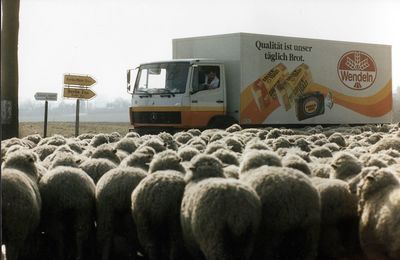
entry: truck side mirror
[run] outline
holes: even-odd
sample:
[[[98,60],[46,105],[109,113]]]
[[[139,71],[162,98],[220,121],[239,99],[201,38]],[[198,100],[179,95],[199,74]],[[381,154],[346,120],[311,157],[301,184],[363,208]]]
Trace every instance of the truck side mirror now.
[[[131,76],[131,70],[127,70],[127,92],[130,93],[131,93],[131,86],[130,82]]]

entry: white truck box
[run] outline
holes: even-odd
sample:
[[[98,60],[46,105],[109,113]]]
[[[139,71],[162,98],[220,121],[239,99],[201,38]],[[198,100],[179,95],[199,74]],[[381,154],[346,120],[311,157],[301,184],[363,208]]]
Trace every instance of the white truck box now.
[[[241,33],[177,39],[173,39],[173,59],[183,59],[210,58],[222,61],[225,66],[227,101],[227,112],[242,124],[347,124],[374,123],[389,123],[392,119],[392,101],[391,46],[384,45],[275,36]]]

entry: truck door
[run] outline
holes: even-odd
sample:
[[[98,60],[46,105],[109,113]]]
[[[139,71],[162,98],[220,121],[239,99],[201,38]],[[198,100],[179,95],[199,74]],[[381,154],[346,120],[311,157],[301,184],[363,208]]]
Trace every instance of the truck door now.
[[[193,70],[192,76],[190,100],[190,117],[191,126],[200,128],[202,127],[206,127],[210,120],[211,119],[216,116],[225,114],[226,107],[225,100],[225,82],[222,65],[195,65]]]

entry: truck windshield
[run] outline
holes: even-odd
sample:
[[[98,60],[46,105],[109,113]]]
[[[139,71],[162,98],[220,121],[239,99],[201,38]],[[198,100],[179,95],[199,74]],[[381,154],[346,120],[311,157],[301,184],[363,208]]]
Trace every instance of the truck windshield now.
[[[173,94],[184,93],[186,88],[186,84],[188,75],[189,66],[190,66],[189,62],[168,62],[166,63],[158,63],[142,65],[139,70],[137,79],[135,85],[135,89],[134,93],[138,94],[142,93],[157,94],[164,94],[162,93]]]

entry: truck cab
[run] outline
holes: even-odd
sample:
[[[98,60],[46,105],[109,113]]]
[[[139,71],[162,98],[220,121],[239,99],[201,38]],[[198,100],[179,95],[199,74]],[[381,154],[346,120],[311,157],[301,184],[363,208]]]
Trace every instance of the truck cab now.
[[[162,130],[175,130],[195,128],[202,129],[216,127],[226,127],[236,122],[234,118],[226,115],[227,110],[226,99],[226,82],[224,64],[216,60],[206,59],[184,59],[176,60],[155,62],[142,64],[138,68],[127,71],[127,90],[132,96],[132,103],[129,109],[130,121],[136,132],[158,132]]]

